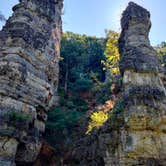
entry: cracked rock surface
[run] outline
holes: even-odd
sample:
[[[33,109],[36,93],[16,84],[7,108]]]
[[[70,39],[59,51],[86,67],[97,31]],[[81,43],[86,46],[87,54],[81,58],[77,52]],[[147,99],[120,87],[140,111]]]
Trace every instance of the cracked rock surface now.
[[[16,160],[16,163],[31,163],[36,159],[41,147],[40,137],[45,128],[45,122],[47,119],[47,112],[51,107],[56,105],[58,100],[57,91],[59,68],[58,64],[60,53],[60,44],[62,29],[61,11],[63,4],[62,0],[20,0],[19,4],[15,5],[13,8],[13,15],[7,20],[6,24],[0,32],[0,162],[4,163],[1,165],[9,165]],[[7,141],[4,146],[5,139]]]

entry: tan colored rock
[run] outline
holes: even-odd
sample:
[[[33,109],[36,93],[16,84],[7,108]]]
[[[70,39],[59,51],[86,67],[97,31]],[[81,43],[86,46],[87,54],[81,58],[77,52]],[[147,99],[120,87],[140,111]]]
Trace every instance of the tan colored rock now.
[[[16,139],[8,137],[0,137],[0,166],[3,162],[4,165],[2,166],[6,166],[9,165],[13,163],[14,165],[14,161],[15,157],[14,159],[17,149],[17,147],[19,143]]]
[[[44,132],[45,130],[45,123],[36,119],[34,123],[34,127],[38,129],[40,132]]]
[[[16,161],[24,165],[24,161],[26,164],[34,162],[41,148],[41,141],[40,143],[41,135],[45,129],[45,122],[47,119],[47,111],[52,107],[56,105],[58,101],[57,92],[59,69],[58,65],[60,53],[60,43],[62,31],[62,27],[61,12],[63,4],[63,0],[19,0],[19,3],[13,7],[14,14],[7,20],[6,24],[0,32],[0,126],[0,144],[3,144],[3,140],[8,136],[11,140],[9,143],[17,138],[16,144],[14,141],[11,149],[6,143],[6,153],[9,153],[9,156],[12,156],[12,161],[9,159],[9,164],[15,160],[16,149],[17,149]],[[5,153],[0,153],[0,164],[4,159],[6,154]],[[13,146],[15,150],[11,150]],[[25,118],[24,114],[28,115]]]
[[[122,28],[122,32],[119,41],[121,56],[120,68],[123,75],[123,80],[124,90],[122,98],[122,102],[124,109],[124,126],[120,130],[120,136],[118,153],[119,157],[117,157],[120,165],[166,165],[166,131],[165,133],[166,121],[166,91],[163,83],[159,73],[160,65],[158,61],[157,54],[154,50],[150,45],[148,37],[149,31],[151,25],[150,20],[150,13],[145,9],[132,2],[131,2],[123,13],[123,16],[121,22]]]
[[[161,67],[155,51],[150,44],[148,36],[151,25],[150,18],[150,13],[142,7],[132,2],[130,2],[124,12],[123,11],[121,22],[122,30],[119,41],[120,59],[120,69],[122,77],[122,85],[118,100],[117,100],[108,120],[99,130],[95,130],[85,137],[80,139],[75,147],[72,154],[73,160],[71,166],[76,165],[85,165],[89,166],[94,165],[117,166],[135,166],[139,165],[146,166],[166,166],[166,92],[164,80],[165,76],[160,74]]]

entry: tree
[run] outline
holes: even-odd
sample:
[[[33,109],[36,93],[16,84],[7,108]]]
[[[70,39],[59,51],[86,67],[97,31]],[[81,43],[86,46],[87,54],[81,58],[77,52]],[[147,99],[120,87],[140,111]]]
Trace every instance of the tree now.
[[[60,79],[61,82],[64,86],[65,92],[66,92],[68,88],[69,74],[71,77],[71,71],[74,66],[77,65],[77,58],[79,55],[79,49],[78,44],[81,44],[77,41],[76,40],[75,35],[72,33],[68,33],[68,32],[63,34],[61,44],[61,53],[62,61],[60,63],[60,76],[63,76]]]
[[[118,48],[118,44],[119,34],[117,32],[110,30],[108,31],[106,31],[107,40],[106,44],[106,48],[105,49],[104,54],[106,58],[106,60],[101,62],[105,65],[105,70],[109,70],[111,73],[111,75],[118,75],[119,73],[119,61],[120,57]]]
[[[80,86],[76,83],[82,80],[84,84],[86,80],[88,85],[89,81],[90,77],[89,75],[91,72],[99,74],[98,75],[98,79],[102,81],[105,79],[105,73],[103,70],[103,64],[101,64],[101,60],[105,59],[103,52],[104,52],[105,44],[105,39],[83,35],[77,34],[71,32],[67,32],[62,35],[61,49],[61,55],[62,59],[60,63],[60,87],[62,87],[65,91],[66,93],[70,88],[71,92],[73,90],[72,88],[76,89],[76,84]]]
[[[155,47],[154,47],[158,54],[160,62],[161,62],[162,66],[166,68],[166,42],[162,42],[162,43]]]
[[[86,113],[93,109],[96,106],[103,103],[110,98],[111,93],[110,88],[110,82],[105,82],[105,71],[103,71],[103,65],[101,61],[106,59],[104,54],[106,39],[72,33],[73,32],[67,32],[63,34],[61,44],[61,55],[58,93],[59,97],[59,107],[52,111],[48,114],[48,118],[45,135],[49,143],[54,146],[60,156],[64,156],[65,152],[71,150],[78,138],[78,134],[84,135],[87,128],[87,115]],[[95,127],[99,127],[106,121],[107,115],[99,112],[94,114],[90,117],[92,121],[89,125],[88,132]]]

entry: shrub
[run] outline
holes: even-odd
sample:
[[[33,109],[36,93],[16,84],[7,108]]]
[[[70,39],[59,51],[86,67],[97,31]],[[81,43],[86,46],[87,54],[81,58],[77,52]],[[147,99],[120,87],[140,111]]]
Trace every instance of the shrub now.
[[[103,83],[101,82],[97,84],[94,84],[93,88],[92,89],[92,95],[95,96],[96,102],[96,103],[100,104],[104,104],[106,100],[107,102],[108,98],[109,100],[112,93],[111,90],[111,81],[107,81]]]
[[[6,118],[8,119],[9,123],[10,124],[16,127],[21,123],[22,124],[27,124],[30,120],[30,115],[28,113],[24,112],[19,112],[15,110],[11,111],[6,114],[5,115]]]
[[[82,77],[80,78],[77,80],[76,79],[76,83],[75,81],[72,85],[71,83],[71,88],[76,92],[81,92],[90,90],[92,88],[92,84],[91,80],[87,78]]]
[[[58,149],[62,141],[67,142],[67,140],[72,140],[74,130],[73,129],[83,115],[81,112],[74,110],[65,110],[59,107],[54,110],[49,112],[48,116],[48,120],[46,124],[46,138],[50,144],[54,147]]]
[[[83,112],[88,110],[88,105],[86,101],[80,97],[76,97],[78,98],[73,98],[71,99],[73,103],[75,108],[79,111],[83,111]]]
[[[120,100],[117,100],[113,109],[113,112],[118,114],[119,113],[123,112],[124,110],[123,106]]]
[[[89,134],[92,130],[92,129],[96,127],[97,128],[101,127],[108,119],[108,113],[104,113],[103,111],[97,111],[99,112],[95,112],[91,114],[90,118],[91,120],[88,126],[88,128],[86,132],[86,134]]]

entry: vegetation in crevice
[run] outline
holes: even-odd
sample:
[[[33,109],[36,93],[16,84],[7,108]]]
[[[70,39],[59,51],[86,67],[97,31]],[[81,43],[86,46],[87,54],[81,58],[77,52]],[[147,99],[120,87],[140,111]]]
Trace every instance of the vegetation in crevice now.
[[[25,112],[19,112],[15,110],[14,110],[7,112],[4,116],[4,120],[7,119],[9,125],[16,127],[23,128],[28,128],[28,123],[29,123],[31,118],[29,114]]]
[[[103,63],[105,67],[104,69],[105,69],[106,71],[107,69],[111,76],[112,75],[118,75],[119,73],[119,64],[120,56],[119,52],[118,45],[119,34],[116,32],[111,30],[107,30],[106,33],[107,38],[106,47],[104,53],[105,57],[106,57],[105,61],[102,61],[102,63]]]
[[[162,43],[154,47],[158,54],[159,59],[162,65],[162,68],[163,66],[166,70],[166,42],[162,42]]]
[[[100,38],[83,35],[76,34],[71,32],[67,32],[63,34],[61,45],[61,53],[59,87],[58,91],[59,97],[59,106],[48,113],[48,120],[46,124],[46,128],[45,137],[48,142],[52,145],[60,158],[68,155],[78,141],[84,137],[88,139],[89,137],[93,136],[95,132],[100,130],[110,119],[114,119],[114,114],[122,112],[121,104],[117,102],[115,107],[113,111],[113,109],[115,102],[115,94],[118,93],[117,89],[117,85],[121,87],[121,78],[119,75],[119,70],[118,66],[119,60],[119,54],[118,50],[117,45],[119,34],[113,31],[107,31],[106,38]]]
[[[90,121],[88,125],[88,127],[86,133],[87,134],[89,134],[92,130],[94,128],[98,128],[102,126],[108,119],[108,113],[104,113],[103,111],[99,111],[97,112],[93,112],[90,116]]]

